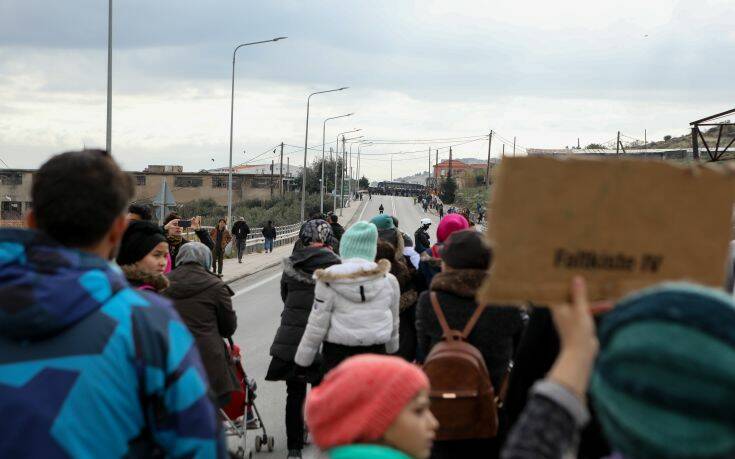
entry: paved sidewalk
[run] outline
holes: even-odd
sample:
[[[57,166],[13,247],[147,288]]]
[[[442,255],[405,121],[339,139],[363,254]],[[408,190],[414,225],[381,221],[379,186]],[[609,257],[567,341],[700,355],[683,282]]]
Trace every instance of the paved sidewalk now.
[[[264,270],[281,264],[281,260],[291,254],[293,244],[287,244],[277,247],[275,247],[271,253],[262,253],[255,252],[244,255],[242,264],[238,263],[237,258],[225,259],[223,266],[223,279],[225,283],[230,283]],[[358,217],[360,212],[367,201],[362,201],[352,201],[350,207],[343,209],[343,214],[340,218],[340,223],[347,228]]]

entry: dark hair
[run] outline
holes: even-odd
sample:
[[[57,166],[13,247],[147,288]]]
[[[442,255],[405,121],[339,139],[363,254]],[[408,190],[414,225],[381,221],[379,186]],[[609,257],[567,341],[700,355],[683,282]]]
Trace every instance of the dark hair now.
[[[128,208],[128,212],[134,214],[139,215],[142,220],[147,221],[152,221],[152,211],[149,205],[133,203]]]
[[[393,223],[396,228],[399,226],[399,222],[397,218],[395,216],[391,216]]]
[[[165,218],[163,222],[164,226],[172,221],[172,220],[179,219],[181,218],[179,214],[175,212],[170,212]]]
[[[109,230],[115,219],[122,214],[135,191],[131,177],[122,171],[112,158],[104,150],[84,150],[61,153],[53,157],[41,166],[34,176],[31,190],[35,219],[39,229],[63,245],[71,247],[88,247],[100,241]]]
[[[332,213],[331,212],[328,216],[329,220],[330,218],[331,223],[337,223],[338,221],[338,216]]]
[[[220,218],[218,221],[218,225],[221,221],[222,222],[226,224],[226,219],[224,218]]]

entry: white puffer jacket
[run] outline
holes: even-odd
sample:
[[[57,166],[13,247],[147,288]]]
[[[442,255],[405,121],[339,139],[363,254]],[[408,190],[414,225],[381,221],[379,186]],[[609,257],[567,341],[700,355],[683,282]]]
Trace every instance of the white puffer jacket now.
[[[381,259],[377,263],[359,259],[348,259],[339,264],[315,272],[314,277],[317,281],[315,289],[315,298],[305,331],[295,356],[295,361],[298,365],[306,367],[311,365],[323,341],[349,346],[365,346],[385,344],[387,353],[393,353],[398,350],[399,340],[398,336],[400,291],[398,281],[390,272],[390,262]]]

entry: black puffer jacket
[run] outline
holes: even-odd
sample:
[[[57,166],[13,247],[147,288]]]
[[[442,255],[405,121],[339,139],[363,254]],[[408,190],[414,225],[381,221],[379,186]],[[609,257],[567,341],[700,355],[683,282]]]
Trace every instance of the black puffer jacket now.
[[[483,313],[471,333],[468,341],[480,350],[490,373],[493,385],[498,391],[509,362],[513,355],[514,341],[518,340],[524,325],[520,308],[505,306],[489,306]],[[477,307],[474,297],[485,275],[485,270],[459,269],[436,274],[430,286],[430,291],[437,292],[438,299],[449,326],[453,329],[462,330]],[[418,342],[423,358],[427,355],[433,346],[441,340],[442,330],[430,301],[429,290],[421,294],[417,308],[417,326]]]
[[[281,315],[281,322],[269,352],[272,358],[265,380],[273,381],[285,380],[295,376],[295,369],[294,358],[307,324],[314,299],[315,280],[311,277],[315,271],[340,263],[340,259],[329,248],[301,247],[295,249],[291,256],[283,260],[283,273],[281,281],[281,296],[284,303],[284,309]],[[315,359],[315,363],[310,368],[306,375],[309,382],[318,382],[321,377],[320,364],[320,359]]]

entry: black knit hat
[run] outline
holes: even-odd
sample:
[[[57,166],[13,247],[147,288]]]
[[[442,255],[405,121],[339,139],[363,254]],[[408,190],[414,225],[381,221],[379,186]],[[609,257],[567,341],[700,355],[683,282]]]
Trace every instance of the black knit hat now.
[[[162,229],[157,225],[148,221],[132,221],[128,226],[123,236],[119,253],[116,259],[117,263],[121,266],[133,264],[142,259],[157,246],[160,242],[166,242],[166,238]]]
[[[485,242],[481,233],[473,230],[461,230],[450,235],[441,251],[441,258],[449,267],[457,269],[488,269],[492,260],[492,252],[489,246]]]

